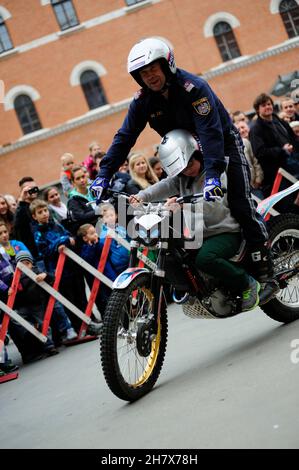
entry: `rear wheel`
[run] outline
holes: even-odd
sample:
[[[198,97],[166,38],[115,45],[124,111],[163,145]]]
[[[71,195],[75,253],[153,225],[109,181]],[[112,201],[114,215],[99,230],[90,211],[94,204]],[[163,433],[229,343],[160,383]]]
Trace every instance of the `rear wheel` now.
[[[134,401],[140,398],[151,390],[158,379],[163,363],[166,349],[168,324],[167,319],[165,302],[163,297],[160,317],[156,322],[153,310],[154,294],[150,287],[150,276],[139,276],[125,289],[121,291],[116,290],[112,292],[106,309],[101,344],[101,361],[106,382],[113,393],[121,399],[129,401]]]
[[[299,265],[299,216],[294,214],[283,214],[270,219],[268,226],[269,236],[271,244],[271,250],[273,257],[275,275],[276,274],[295,267]],[[273,319],[284,323],[288,323],[293,321],[299,319],[299,274],[286,281],[286,287],[282,288],[273,299],[261,307],[266,314]]]

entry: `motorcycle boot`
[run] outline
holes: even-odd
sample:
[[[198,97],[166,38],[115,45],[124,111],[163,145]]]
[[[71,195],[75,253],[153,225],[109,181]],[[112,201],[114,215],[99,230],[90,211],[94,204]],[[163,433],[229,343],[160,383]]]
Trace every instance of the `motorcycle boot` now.
[[[268,241],[266,243],[259,245],[253,246],[249,246],[249,251],[251,264],[254,277],[258,280],[262,288],[259,296],[260,300],[259,305],[262,305],[272,299],[279,290],[279,286],[278,282],[274,279],[274,269],[272,256]]]
[[[241,306],[242,312],[248,311],[254,309],[258,304],[259,306],[259,298],[260,286],[259,282],[250,276],[249,279],[249,283],[247,289],[242,292],[242,302]]]

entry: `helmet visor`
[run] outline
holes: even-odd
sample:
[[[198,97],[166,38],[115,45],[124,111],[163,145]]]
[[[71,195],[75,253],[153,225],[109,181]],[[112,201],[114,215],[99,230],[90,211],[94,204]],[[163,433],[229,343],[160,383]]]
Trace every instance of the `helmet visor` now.
[[[161,161],[162,165],[168,176],[172,176],[170,177],[176,176],[180,173],[186,168],[187,164],[186,159],[181,149],[177,147],[174,151],[165,158],[161,158]]]

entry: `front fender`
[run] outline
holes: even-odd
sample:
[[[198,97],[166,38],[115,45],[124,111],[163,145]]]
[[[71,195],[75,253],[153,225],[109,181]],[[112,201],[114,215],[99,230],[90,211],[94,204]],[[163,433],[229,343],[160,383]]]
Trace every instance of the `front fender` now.
[[[273,206],[282,199],[287,196],[291,194],[299,189],[299,181],[286,189],[274,194],[263,200],[258,204],[257,211],[263,218],[265,218]]]
[[[112,288],[115,289],[122,290],[126,288],[132,281],[134,279],[142,274],[151,274],[151,271],[146,268],[140,268],[136,267],[134,268],[129,268],[124,271],[114,280]]]

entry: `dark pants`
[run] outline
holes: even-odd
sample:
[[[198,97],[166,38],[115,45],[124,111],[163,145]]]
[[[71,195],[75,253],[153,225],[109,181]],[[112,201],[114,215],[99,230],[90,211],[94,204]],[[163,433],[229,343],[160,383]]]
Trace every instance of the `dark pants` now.
[[[226,139],[225,144],[225,155],[229,157],[229,162],[227,171],[228,185],[228,201],[231,212],[234,217],[239,223],[244,233],[244,237],[249,245],[258,246],[264,244],[268,237],[267,230],[262,218],[256,211],[256,204],[251,195],[250,182],[250,169],[244,153],[244,148],[242,140],[237,130],[233,130]]]
[[[233,292],[239,294],[247,288],[249,283],[249,278],[247,272],[240,266],[228,260],[235,255],[239,248],[241,241],[240,233],[224,233],[219,235],[213,236],[205,239],[203,245],[199,250],[196,257],[196,266],[202,271],[221,281],[221,285]]]

